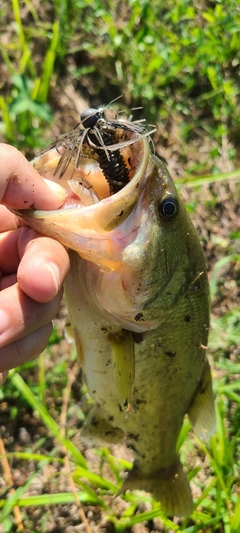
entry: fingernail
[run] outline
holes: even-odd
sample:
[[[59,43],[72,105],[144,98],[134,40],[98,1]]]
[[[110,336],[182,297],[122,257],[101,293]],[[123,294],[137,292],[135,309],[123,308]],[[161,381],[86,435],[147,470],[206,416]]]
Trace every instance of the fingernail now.
[[[60,272],[58,267],[55,263],[49,262],[45,264],[45,267],[50,271],[54,284],[55,290],[55,294],[57,294],[60,288]]]
[[[51,190],[53,192],[56,194],[57,194],[64,200],[66,196],[66,190],[59,184],[53,181],[49,180],[45,178],[43,178],[46,184]]]
[[[4,333],[9,326],[10,321],[9,320],[9,316],[4,310],[0,310],[0,335]]]

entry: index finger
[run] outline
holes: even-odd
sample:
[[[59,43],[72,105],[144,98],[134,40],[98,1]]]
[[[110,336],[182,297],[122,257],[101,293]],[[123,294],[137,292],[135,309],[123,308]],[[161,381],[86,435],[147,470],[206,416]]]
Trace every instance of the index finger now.
[[[0,172],[0,202],[6,206],[13,209],[27,209],[32,208],[36,209],[51,210],[58,209],[63,204],[65,197],[65,191],[61,186],[53,182],[48,186],[43,179],[27,160],[20,151],[9,145],[0,143],[0,159],[1,163]]]

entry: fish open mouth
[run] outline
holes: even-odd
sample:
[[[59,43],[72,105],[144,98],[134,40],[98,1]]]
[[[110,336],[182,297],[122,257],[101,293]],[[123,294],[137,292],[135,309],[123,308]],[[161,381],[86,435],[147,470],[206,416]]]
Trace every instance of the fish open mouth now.
[[[66,190],[70,185],[70,189],[77,194],[76,195],[82,199],[82,204],[86,206],[113,195],[123,189],[135,176],[141,166],[142,160],[144,156],[144,148],[143,146],[144,136],[127,133],[123,141],[113,145],[109,146],[92,147],[88,145],[81,145],[81,157],[79,157],[77,143],[73,146],[65,144],[51,148],[45,151],[32,161],[33,166],[44,178],[59,182]],[[94,196],[83,195],[83,188],[90,191]],[[79,181],[79,188],[76,186]]]
[[[33,161],[34,167],[47,178],[61,183],[67,192],[67,197],[63,207],[86,206],[95,204],[104,199],[114,195],[127,186],[133,179],[141,168],[142,160],[144,156],[144,149],[142,140],[137,139],[134,143],[132,140],[126,141],[127,145],[115,150],[111,150],[105,147],[98,148],[98,154],[92,153],[88,150],[83,151],[81,160],[77,167],[74,155],[69,162],[69,150],[64,147],[53,149],[42,155]],[[131,141],[131,145],[127,144]]]
[[[65,147],[54,148],[42,154],[31,163],[39,171],[44,178],[59,182],[66,190],[66,200],[60,209],[53,211],[27,210],[14,211],[32,227],[41,233],[55,238],[64,245],[77,251],[81,256],[91,260],[90,253],[86,257],[87,242],[91,242],[94,248],[94,242],[109,239],[109,233],[123,223],[133,210],[143,190],[152,167],[151,162],[151,153],[148,138],[139,135],[132,140],[129,133],[127,144],[118,149],[128,173],[129,181],[114,194],[111,190],[111,186],[98,162],[98,157],[91,152],[82,157],[80,165],[76,169],[74,157],[68,162],[68,154]],[[62,173],[61,164],[66,165],[64,174],[60,179],[58,175]],[[108,148],[107,152],[113,153]],[[113,167],[113,173],[117,170]]]

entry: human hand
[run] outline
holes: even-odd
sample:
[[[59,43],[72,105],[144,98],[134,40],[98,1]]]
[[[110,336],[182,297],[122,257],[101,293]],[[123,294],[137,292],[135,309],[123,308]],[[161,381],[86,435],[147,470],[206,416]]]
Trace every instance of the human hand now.
[[[11,146],[4,144],[0,144],[0,205],[0,250],[0,384],[4,381],[8,370],[25,362],[41,353],[46,345],[52,329],[51,321],[58,311],[62,296],[62,285],[69,267],[69,260],[67,252],[61,244],[50,238],[42,236],[32,229],[28,227],[6,208],[27,209],[33,206],[37,209],[50,210],[57,209],[63,204],[65,196],[63,189],[54,183],[50,183],[51,189],[19,151]]]

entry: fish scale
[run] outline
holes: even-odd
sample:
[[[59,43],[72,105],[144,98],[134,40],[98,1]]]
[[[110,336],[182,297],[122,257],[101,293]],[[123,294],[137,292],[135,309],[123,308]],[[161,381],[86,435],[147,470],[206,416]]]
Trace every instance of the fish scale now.
[[[84,206],[81,197],[84,179],[81,183],[79,205],[70,209],[64,207],[56,212],[26,211],[18,213],[28,224],[42,233],[54,237],[69,248],[71,267],[65,285],[65,296],[74,333],[79,359],[90,394],[96,404],[81,432],[82,439],[95,444],[101,444],[126,440],[133,450],[135,458],[133,468],[124,482],[121,491],[129,489],[143,489],[150,492],[161,504],[162,510],[169,515],[184,516],[192,512],[192,498],[187,478],[175,448],[184,417],[187,413],[198,436],[206,440],[214,431],[215,417],[210,368],[206,356],[209,321],[209,290],[205,261],[197,235],[165,164],[152,153],[148,138],[131,144],[131,157],[136,170],[131,180],[122,190],[91,205]]]

